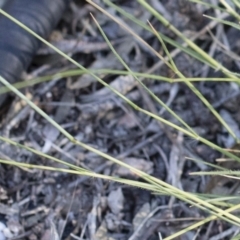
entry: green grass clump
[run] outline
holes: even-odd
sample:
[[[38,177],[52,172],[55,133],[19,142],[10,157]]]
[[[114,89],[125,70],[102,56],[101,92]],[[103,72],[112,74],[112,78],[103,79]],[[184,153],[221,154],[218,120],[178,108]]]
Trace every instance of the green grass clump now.
[[[158,81],[164,81],[172,83],[182,82],[193,91],[209,110],[235,139],[238,142],[236,135],[220,115],[194,85],[195,81],[235,82],[239,84],[240,80],[238,74],[232,72],[227,69],[196,45],[192,40],[187,38],[171,24],[146,1],[142,0],[136,1],[140,4],[148,11],[162,24],[167,27],[184,42],[181,44],[156,31],[151,24],[142,22],[108,0],[104,0],[104,3],[112,7],[121,14],[146,30],[152,32],[160,42],[165,52],[166,57],[162,56],[140,37],[134,33],[134,31],[92,1],[88,0],[86,1],[109,17],[132,35],[143,44],[175,73],[176,78],[173,79],[157,75],[137,72],[132,71],[116,51],[95,18],[92,15],[94,21],[105,40],[116,57],[126,70],[122,71],[106,69],[96,70],[86,68],[39,36],[28,28],[2,10],[0,8],[0,13],[13,21],[76,66],[76,69],[58,73],[53,76],[49,76],[41,77],[27,82],[20,82],[12,85],[5,79],[0,76],[0,81],[6,88],[0,89],[0,93],[4,93],[8,91],[12,91],[22,99],[40,115],[55,127],[71,142],[106,159],[111,162],[127,168],[141,178],[145,180],[145,183],[137,181],[114,177],[98,174],[86,169],[78,167],[28,147],[24,146],[4,137],[0,137],[1,140],[18,147],[23,148],[49,160],[59,162],[66,165],[69,169],[62,169],[45,166],[34,165],[1,159],[1,163],[27,168],[35,168],[44,170],[65,172],[68,173],[100,178],[114,181],[146,189],[157,194],[161,194],[172,196],[201,209],[209,213],[209,217],[182,230],[164,239],[173,239],[178,236],[216,219],[221,219],[230,223],[233,225],[240,226],[240,218],[232,212],[240,208],[240,204],[229,204],[225,202],[235,197],[231,196],[226,197],[201,195],[183,191],[161,180],[151,176],[124,163],[120,160],[98,150],[76,139],[51,118],[23,94],[18,89],[40,83],[45,81],[49,81],[53,78],[60,77],[59,78],[79,75],[87,73],[113,92],[136,110],[190,137],[199,141],[220,152],[226,156],[236,161],[240,162],[240,158],[219,146],[200,136],[183,120],[146,86],[143,79],[148,78]],[[167,110],[172,116],[178,120],[179,126],[155,114],[140,107],[108,84],[98,77],[97,73],[119,74],[124,75],[131,75],[155,101]],[[174,59],[164,43],[172,45],[180,52],[186,53],[214,69],[223,73],[227,77],[219,78],[187,78],[178,70],[174,62]],[[193,2],[201,3],[221,11],[227,15],[232,15],[235,19],[239,21],[240,17],[237,12],[225,0],[221,0],[222,7],[214,6],[202,1],[190,0]],[[207,174],[234,177],[240,173],[239,172],[220,169],[218,171],[197,173],[203,175]],[[218,19],[207,16],[216,24],[221,23],[239,29],[239,25],[222,19]],[[240,7],[238,0],[232,0],[237,9]]]

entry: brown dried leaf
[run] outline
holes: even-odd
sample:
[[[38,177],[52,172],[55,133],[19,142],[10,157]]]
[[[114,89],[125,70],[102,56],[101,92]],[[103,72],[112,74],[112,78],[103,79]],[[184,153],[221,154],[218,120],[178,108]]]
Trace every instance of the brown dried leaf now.
[[[118,190],[111,191],[107,199],[108,205],[112,213],[116,214],[114,215],[119,215],[121,211],[123,208],[124,201],[124,197],[122,191],[122,189],[120,188],[116,189]]]
[[[112,69],[119,70],[123,68],[122,64],[120,64],[118,60],[112,52],[109,54],[104,58],[100,58],[95,61],[90,67],[90,69]],[[78,78],[76,82],[72,83],[69,81],[66,86],[70,89],[81,89],[87,87],[91,84],[97,80],[92,76],[88,74],[85,74]],[[124,42],[116,49],[118,53],[122,56],[127,56],[134,46],[134,40],[133,42],[131,38],[129,39]],[[105,77],[104,76],[103,74],[95,74],[102,77],[101,78]]]
[[[128,164],[133,167],[146,173],[151,174],[153,173],[153,163],[145,160],[144,159],[130,158],[125,158],[123,161],[123,162]],[[128,169],[124,167],[121,166],[120,165],[116,171],[117,175],[118,175],[122,177],[132,176],[137,177],[139,177],[135,175],[135,174]]]
[[[137,122],[136,117],[132,112],[129,112],[119,119],[118,124],[119,126],[123,126],[130,129],[131,128],[133,128],[137,126]]]
[[[133,228],[135,232],[139,226],[148,215],[150,213],[151,207],[150,209],[150,205],[148,202],[144,204],[139,210],[136,214],[133,220]]]
[[[95,239],[102,240],[114,240],[113,238],[108,236],[108,233],[106,223],[107,222],[103,221],[102,222],[95,235]]]

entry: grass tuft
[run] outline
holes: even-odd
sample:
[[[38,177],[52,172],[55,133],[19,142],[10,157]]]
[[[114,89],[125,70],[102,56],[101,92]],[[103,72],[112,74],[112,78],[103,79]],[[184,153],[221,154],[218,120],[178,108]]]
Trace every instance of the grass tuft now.
[[[37,113],[45,119],[61,132],[70,142],[98,155],[115,164],[125,167],[145,181],[143,182],[99,174],[82,167],[79,167],[20,144],[4,137],[0,136],[0,140],[29,151],[42,157],[65,165],[66,169],[47,166],[34,165],[1,159],[0,163],[25,168],[32,168],[46,171],[56,171],[93,177],[109,180],[148,190],[156,194],[161,194],[174,197],[193,206],[200,208],[209,214],[209,217],[185,228],[178,232],[168,236],[165,240],[173,239],[187,232],[200,227],[209,222],[218,219],[228,222],[233,225],[240,227],[240,218],[233,212],[240,208],[240,204],[233,204],[227,201],[235,199],[235,196],[214,196],[201,194],[197,194],[186,192],[135,168],[127,164],[116,158],[76,139],[68,132],[24,95],[18,89],[58,78],[88,74],[110,90],[136,110],[186,135],[203,143],[235,161],[240,162],[240,158],[238,156],[200,136],[158,97],[150,90],[144,82],[145,78],[157,81],[164,81],[172,83],[184,82],[205,105],[209,110],[235,139],[237,143],[239,140],[231,128],[195,86],[194,82],[200,81],[221,82],[231,82],[240,83],[239,75],[231,72],[195,44],[194,41],[187,38],[151,6],[147,1],[141,0],[137,1],[161,23],[167,27],[183,41],[182,45],[156,31],[149,21],[149,25],[140,21],[125,11],[108,0],[104,0],[104,3],[112,7],[121,14],[146,30],[151,32],[156,36],[164,50],[166,57],[162,56],[131,29],[95,3],[89,0],[87,2],[109,17],[132,35],[140,42],[146,46],[161,62],[165,64],[174,72],[177,77],[173,79],[148,73],[134,72],[119,55],[111,43],[98,22],[92,14],[92,17],[99,30],[109,47],[116,57],[126,70],[125,71],[105,69],[98,70],[88,69],[81,65],[72,58],[62,52],[47,41],[43,39],[20,22],[2,10],[0,8],[0,13],[11,20],[44,43],[74,65],[76,69],[68,71],[64,71],[50,76],[46,76],[14,84],[10,84],[7,80],[0,76],[0,82],[6,87],[0,89],[0,93],[5,93],[11,91],[21,98]],[[101,79],[97,75],[97,73],[132,75],[137,82],[156,102],[162,106],[180,122],[182,127],[140,107]],[[167,48],[166,43],[170,44],[176,48],[180,52],[182,51],[202,62],[214,69],[223,73],[227,77],[217,78],[187,78],[179,71],[174,61],[174,54],[170,53]],[[236,10],[229,5],[227,1],[221,0],[223,7],[216,6],[200,1],[192,0],[190,2],[201,3],[207,6],[221,11],[225,14],[222,19],[206,16],[214,22],[214,26],[219,23],[227,25],[239,29],[239,25],[235,23],[224,20],[226,16],[231,15],[239,21],[240,17]],[[231,171],[219,166],[198,160],[188,159],[217,169],[217,171],[190,173],[193,175],[218,175],[238,179],[239,171]],[[232,1],[238,9],[240,5],[237,0]]]

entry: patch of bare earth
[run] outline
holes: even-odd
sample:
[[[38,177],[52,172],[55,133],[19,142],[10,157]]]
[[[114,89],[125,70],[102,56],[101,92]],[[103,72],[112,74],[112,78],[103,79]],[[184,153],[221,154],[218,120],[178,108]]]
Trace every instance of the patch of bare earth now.
[[[46,240],[50,239],[143,240],[159,240],[158,232],[164,237],[187,227],[192,223],[205,218],[207,214],[172,197],[159,195],[143,190],[112,182],[58,172],[53,172],[0,165],[0,233],[10,239]],[[215,186],[208,187],[206,178],[189,176],[188,172],[205,170],[207,166],[188,161],[185,156],[212,162],[221,155],[197,141],[189,138],[135,110],[89,75],[84,74],[80,76],[56,79],[23,90],[25,94],[74,137],[137,168],[186,191],[195,192],[204,192],[207,187],[211,193]],[[133,71],[158,74],[171,78],[172,72],[144,46],[123,30],[110,19],[89,5],[77,0],[72,2],[69,9],[49,39],[57,47],[88,68],[120,70],[124,69],[102,38],[89,14],[91,12],[98,21],[120,55]],[[110,163],[98,156],[70,142],[21,100],[15,98],[10,107],[1,114],[1,134],[23,144],[76,165],[107,175],[118,176],[141,181],[137,176],[123,168]],[[233,71],[239,71],[239,40],[239,32],[219,25],[210,26],[210,22],[202,17],[203,13],[219,15],[217,11],[181,0],[166,0],[160,1],[150,0],[153,7],[161,13],[176,27],[212,56]],[[226,147],[232,147],[234,142],[214,117],[188,87],[184,83],[170,84],[165,82],[142,79],[151,90],[200,135],[211,141]],[[239,89],[235,84],[202,82],[194,84],[239,135],[239,107],[240,98]],[[170,121],[179,124],[173,117],[150,97],[130,75],[106,74],[102,73],[98,75],[124,95],[143,108],[153,112]],[[72,65],[47,47],[42,46],[25,77],[29,79],[35,77],[54,74],[60,71],[74,69]],[[208,77],[219,76],[219,72],[215,72],[203,64],[169,45],[168,48],[179,70],[187,77]],[[14,146],[0,142],[0,158],[35,164],[66,168],[66,166],[52,162]],[[191,231],[179,238],[183,240],[198,239],[229,239],[220,237],[228,231],[230,236],[235,230],[226,223],[216,221],[196,231]],[[174,40],[178,40],[170,30],[162,26],[153,16],[134,1],[115,1],[119,6],[143,22],[150,21],[156,29]],[[161,45],[155,36],[120,15],[101,1],[97,2],[129,26],[155,49],[163,53]],[[226,191],[231,191],[232,184],[222,183]]]

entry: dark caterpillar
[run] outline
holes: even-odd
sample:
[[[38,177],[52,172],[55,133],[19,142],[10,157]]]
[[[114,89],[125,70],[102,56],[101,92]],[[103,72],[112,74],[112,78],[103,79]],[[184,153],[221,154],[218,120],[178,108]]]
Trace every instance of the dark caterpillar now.
[[[33,36],[4,16],[0,14],[0,75],[12,83],[16,82],[19,78],[24,70],[26,70],[40,45],[40,42]],[[65,9],[69,0],[7,0],[2,9],[20,21],[35,32],[42,37],[46,38],[57,24]],[[6,94],[0,96],[0,107],[6,98]]]

